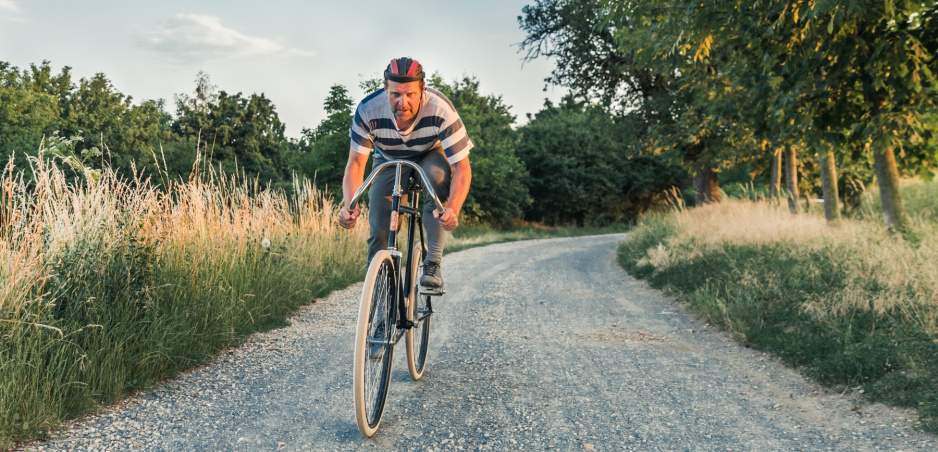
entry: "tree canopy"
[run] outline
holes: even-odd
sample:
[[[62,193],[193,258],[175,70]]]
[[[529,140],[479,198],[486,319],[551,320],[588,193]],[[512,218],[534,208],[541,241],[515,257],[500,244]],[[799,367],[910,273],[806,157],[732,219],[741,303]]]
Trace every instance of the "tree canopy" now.
[[[896,180],[896,160],[905,172],[932,178],[938,159],[935,152],[936,34],[937,2],[907,1],[735,1],[706,3],[678,0],[625,2],[621,0],[538,0],[525,8],[518,24],[529,34],[522,45],[529,59],[544,56],[556,59],[557,66],[549,82],[565,85],[584,98],[597,99],[606,107],[647,128],[635,127],[641,152],[683,162],[692,172],[726,169],[753,164],[764,167],[779,147],[793,146],[819,156],[831,152],[855,185],[869,181],[871,165],[881,185]]]

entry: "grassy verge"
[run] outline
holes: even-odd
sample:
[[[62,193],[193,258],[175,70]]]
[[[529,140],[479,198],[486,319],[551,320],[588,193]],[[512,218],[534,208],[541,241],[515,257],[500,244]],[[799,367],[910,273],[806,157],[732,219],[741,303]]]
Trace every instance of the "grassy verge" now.
[[[846,220],[832,227],[818,216],[797,215],[759,203],[733,201],[716,205],[647,218],[634,228],[618,250],[619,263],[631,274],[648,280],[654,287],[670,289],[703,319],[726,329],[737,340],[774,353],[821,383],[861,391],[874,400],[918,409],[923,428],[938,433],[938,226],[921,214],[913,225],[915,240],[910,241],[889,233],[879,220]]]
[[[119,180],[110,172],[84,174],[82,184],[69,183],[67,174],[45,160],[36,160],[33,181],[25,181],[7,167],[0,195],[0,448],[17,441],[41,437],[65,419],[78,416],[189,367],[203,363],[221,349],[241,343],[252,332],[284,325],[286,316],[298,307],[363,277],[366,230],[337,231],[333,206],[307,183],[298,185],[291,199],[239,179],[196,181],[172,186],[167,194],[139,181]]]

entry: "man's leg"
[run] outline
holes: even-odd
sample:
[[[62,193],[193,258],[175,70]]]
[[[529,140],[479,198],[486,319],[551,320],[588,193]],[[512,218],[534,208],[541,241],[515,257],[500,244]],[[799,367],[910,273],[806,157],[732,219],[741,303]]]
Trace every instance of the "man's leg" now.
[[[452,176],[452,169],[444,154],[442,148],[435,148],[422,159],[419,163],[430,181],[433,189],[442,202],[446,201],[449,195],[450,183]],[[424,264],[437,264],[441,263],[445,239],[445,232],[439,220],[433,216],[433,210],[437,207],[429,196],[424,196],[423,222],[427,235],[428,254]],[[426,284],[433,281],[429,278],[423,278],[420,284],[433,286],[442,284],[442,277],[439,284]],[[429,271],[425,268],[425,274]]]
[[[394,168],[387,168],[377,175],[369,190],[369,219],[370,233],[368,241],[368,259],[369,265],[374,255],[380,250],[387,249],[390,230],[391,197],[393,192],[395,176]],[[410,168],[404,167],[402,171],[402,183],[406,184]],[[382,159],[375,159],[374,168],[387,161]]]

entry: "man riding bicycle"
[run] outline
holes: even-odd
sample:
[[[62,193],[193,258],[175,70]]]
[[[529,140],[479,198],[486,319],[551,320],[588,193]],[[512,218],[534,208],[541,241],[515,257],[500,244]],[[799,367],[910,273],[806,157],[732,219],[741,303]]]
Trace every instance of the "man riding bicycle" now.
[[[471,170],[468,155],[473,146],[453,105],[442,93],[425,85],[423,67],[415,60],[405,57],[391,60],[384,73],[383,88],[367,96],[358,104],[350,130],[351,147],[343,181],[343,204],[337,222],[346,229],[353,228],[360,213],[358,205],[351,211],[349,204],[353,195],[363,183],[365,169],[371,150],[375,151],[374,167],[390,160],[401,159],[412,161],[420,166],[429,178],[433,189],[447,205],[442,217],[428,195],[425,199],[423,221],[427,236],[428,253],[419,285],[429,288],[442,288],[443,282],[440,266],[446,232],[458,227],[458,216],[468,193],[471,181]],[[370,235],[368,242],[368,262],[381,249],[388,245],[391,198],[395,177],[394,172],[384,171],[377,176],[369,191]],[[401,179],[407,181],[411,169],[405,168]]]

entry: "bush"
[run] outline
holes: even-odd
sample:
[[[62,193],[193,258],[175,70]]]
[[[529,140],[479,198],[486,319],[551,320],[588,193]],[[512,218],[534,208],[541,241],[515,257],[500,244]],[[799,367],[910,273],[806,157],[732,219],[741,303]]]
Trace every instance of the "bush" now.
[[[627,151],[630,140],[613,120],[612,116],[596,107],[578,103],[568,96],[559,107],[548,105],[520,130],[522,136],[517,152],[529,173],[525,182],[534,202],[525,211],[525,219],[553,224],[603,224],[632,221],[663,200],[663,193],[672,187],[683,185],[688,178],[684,170],[667,164],[658,158],[629,156]]]

